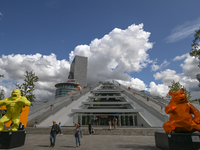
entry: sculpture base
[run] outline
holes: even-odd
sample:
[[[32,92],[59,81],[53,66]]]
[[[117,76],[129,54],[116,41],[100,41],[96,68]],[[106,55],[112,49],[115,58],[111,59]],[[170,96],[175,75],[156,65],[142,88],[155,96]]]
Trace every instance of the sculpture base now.
[[[23,146],[25,142],[26,132],[27,131],[14,131],[16,132],[8,131],[0,131],[0,149],[8,149],[16,147]]]
[[[200,133],[174,133],[168,134],[164,132],[155,132],[155,137],[156,147],[157,147],[163,150],[199,150],[200,148]]]

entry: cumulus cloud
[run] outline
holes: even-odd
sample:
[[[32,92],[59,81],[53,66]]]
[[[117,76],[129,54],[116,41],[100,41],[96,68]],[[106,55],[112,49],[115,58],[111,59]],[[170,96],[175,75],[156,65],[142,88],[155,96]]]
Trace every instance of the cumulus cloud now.
[[[131,78],[131,80],[129,81],[117,80],[119,83],[125,85],[129,87],[129,86],[134,89],[139,90],[144,90],[147,86],[143,81],[137,78]]]
[[[183,70],[184,74],[192,79],[196,79],[196,75],[199,74],[200,70],[199,66],[198,68],[199,60],[197,58],[193,57],[192,57],[188,55],[187,57],[181,65],[181,66]]]
[[[185,53],[187,54],[184,54],[180,56],[176,56],[173,60],[174,61],[182,60],[188,57],[189,55],[189,53]]]
[[[175,70],[167,69],[166,70],[159,72],[158,72],[153,75],[156,81],[157,80],[162,80],[163,83],[170,85],[171,81],[176,80],[174,81],[179,81],[180,79],[180,75],[177,75]]]
[[[37,100],[45,100],[54,97],[55,91],[54,85],[57,83],[66,81],[68,76],[70,65],[75,55],[79,55],[88,57],[88,85],[107,80],[117,79],[134,82],[136,84],[132,84],[137,87],[135,88],[141,89],[145,87],[144,83],[138,79],[131,78],[127,73],[134,72],[139,72],[144,68],[150,63],[152,63],[147,52],[153,47],[153,43],[149,42],[150,33],[143,30],[143,24],[136,25],[134,24],[124,30],[117,28],[114,29],[109,33],[100,39],[95,39],[88,45],[80,45],[76,46],[74,50],[69,55],[69,62],[65,60],[57,60],[56,56],[55,54],[47,55],[43,55],[38,53],[33,55],[23,55],[17,54],[7,55],[3,55],[0,58],[0,71],[5,74],[6,78],[0,80],[1,85],[9,91],[7,97],[9,95],[15,83],[22,83],[24,78],[25,71],[29,71],[33,70],[38,77],[39,77],[39,81],[36,83],[35,92]]]
[[[113,79],[130,80],[131,77],[124,72],[138,72],[145,68],[148,64],[152,62],[149,57],[147,51],[153,47],[153,43],[150,43],[149,40],[150,33],[143,30],[143,24],[136,25],[134,24],[124,30],[117,28],[113,29],[111,32],[100,39],[95,39],[88,45],[80,45],[75,48],[75,50],[70,53],[70,60],[71,62],[75,55],[82,55],[88,57],[88,80],[89,84],[101,80],[109,79]]]
[[[2,85],[1,89],[4,89],[6,96],[6,97],[10,96],[11,91],[15,88],[14,84],[18,83],[21,84],[25,78],[24,75],[26,71],[33,71],[39,77],[39,81],[34,85],[36,85],[35,89],[36,89],[34,92],[37,98],[37,100],[43,100],[54,97],[55,89],[55,87],[54,87],[56,83],[63,82],[67,81],[67,77],[69,72],[70,65],[68,61],[64,60],[57,60],[56,55],[52,53],[51,55],[42,55],[38,53],[34,55],[19,55],[21,54],[13,55],[15,54],[9,55],[3,55],[0,59],[0,70],[1,74],[4,74],[5,78],[0,78],[0,84]]]
[[[148,91],[153,95],[159,96],[162,97],[166,97],[167,94],[169,90],[168,86],[164,84],[158,84],[157,86],[155,82],[151,82],[149,85],[149,87],[141,80],[137,78],[131,78],[131,80],[129,81],[117,80],[118,83],[119,81],[119,83],[127,86],[128,87],[130,86],[132,89],[139,90],[139,91],[144,90]]]
[[[183,74],[175,74],[177,73],[173,70],[167,70],[160,73],[158,73],[155,75],[155,79],[159,79],[162,80],[163,83],[162,86],[170,86],[172,81],[178,82],[182,85],[187,89],[187,91],[191,92],[192,98],[193,99],[199,98],[199,94],[197,94],[197,90],[199,92],[200,90],[198,86],[198,80],[194,79],[190,79],[192,78],[186,76]],[[174,73],[174,79],[170,74],[169,76],[170,71],[173,75]],[[158,94],[160,94],[160,92],[158,89]],[[167,95],[167,92],[166,93]]]
[[[151,66],[152,71],[156,71],[159,70],[160,66],[158,65],[155,64],[157,63],[153,63]]]
[[[160,80],[163,82],[163,86],[169,86],[173,80],[176,82],[178,82],[185,87],[190,93],[191,91],[192,99],[200,98],[198,97],[200,96],[198,93],[200,90],[200,89],[198,86],[199,83],[197,79],[196,80],[196,76],[199,72],[198,63],[198,59],[193,57],[191,57],[187,54],[185,54],[179,57],[175,57],[178,58],[175,60],[179,60],[179,58],[181,58],[186,57],[184,61],[180,66],[182,67],[183,71],[183,73],[177,74],[175,70],[167,69],[163,71],[155,73],[154,76],[155,80]]]
[[[181,25],[180,25],[176,27],[172,30],[172,34],[170,35],[166,38],[165,39],[167,43],[170,43],[179,41],[192,35],[195,33],[195,30],[199,30],[198,29],[200,25],[200,18],[197,19],[192,21],[190,21],[186,22]]]
[[[156,65],[156,62],[153,62],[153,64],[151,66],[152,71],[155,71],[160,70],[166,67],[171,63],[169,62],[165,60],[164,60],[162,64],[160,65]]]
[[[173,61],[181,60],[185,59],[180,66],[183,70],[183,73],[179,74],[174,70],[166,69],[164,71],[156,72],[154,75],[155,80],[160,80],[164,83],[156,85],[155,82],[151,82],[148,87],[143,81],[137,78],[132,78],[128,73],[135,72],[139,72],[149,64],[153,64],[151,67],[153,71],[157,71],[166,67],[170,63],[165,60],[162,64],[158,65],[149,58],[148,51],[153,47],[153,43],[149,42],[150,33],[143,30],[143,24],[137,25],[133,24],[124,30],[116,28],[100,39],[95,39],[88,45],[78,45],[69,55],[69,61],[65,60],[57,60],[56,54],[44,55],[38,53],[33,55],[22,55],[18,54],[4,55],[0,58],[0,73],[4,74],[5,78],[0,78],[0,88],[5,90],[6,97],[10,96],[11,91],[15,88],[15,83],[23,83],[25,71],[29,71],[33,70],[40,80],[36,83],[35,92],[37,100],[47,100],[54,97],[55,91],[54,84],[67,81],[70,65],[75,55],[79,55],[88,57],[88,85],[96,83],[100,81],[105,81],[114,79],[123,84],[139,90],[149,90],[153,95],[165,96],[168,92],[168,86],[171,85],[172,80],[178,81],[187,88],[188,91],[191,91],[193,98],[197,97],[199,92],[198,82],[196,79],[196,75],[199,71],[198,64],[198,59],[189,56],[189,54],[185,54],[181,56],[176,56]]]
[[[162,97],[166,97],[167,94],[169,90],[168,86],[164,84],[160,84],[156,85],[155,82],[151,82],[149,86],[151,88],[146,89],[153,95],[154,95]]]

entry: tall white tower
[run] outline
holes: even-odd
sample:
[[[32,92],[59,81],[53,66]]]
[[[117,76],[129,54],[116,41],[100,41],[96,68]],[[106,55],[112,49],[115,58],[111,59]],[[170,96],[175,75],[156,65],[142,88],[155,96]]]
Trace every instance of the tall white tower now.
[[[81,87],[87,86],[87,68],[88,58],[83,56],[79,56],[77,54],[71,64],[70,69],[70,70],[69,74],[68,79],[74,79],[79,83]]]

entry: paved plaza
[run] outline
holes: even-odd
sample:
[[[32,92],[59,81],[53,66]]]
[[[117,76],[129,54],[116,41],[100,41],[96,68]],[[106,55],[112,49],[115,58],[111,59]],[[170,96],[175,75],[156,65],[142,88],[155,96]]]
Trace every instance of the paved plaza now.
[[[50,144],[49,139],[50,135],[46,134],[27,134],[26,136],[25,145],[21,147],[15,148],[12,149],[15,150],[44,150],[48,149],[63,150],[73,150],[77,149],[84,150],[158,150],[160,149],[155,146],[155,140],[154,136],[136,136],[116,135],[90,135],[92,136],[87,135],[83,135],[83,137],[81,140],[81,146],[76,148],[75,145],[75,139],[73,135],[60,135],[56,137],[56,144],[54,148],[49,147]]]

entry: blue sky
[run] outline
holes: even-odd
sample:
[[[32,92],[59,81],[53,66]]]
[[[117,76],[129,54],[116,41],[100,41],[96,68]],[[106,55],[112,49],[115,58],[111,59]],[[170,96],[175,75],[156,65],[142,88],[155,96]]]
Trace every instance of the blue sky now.
[[[46,61],[50,59],[57,62],[64,62],[66,71],[62,72],[67,74],[69,70],[69,65],[70,61],[69,54],[75,55],[75,54],[89,56],[85,51],[83,47],[81,51],[76,47],[85,45],[90,46],[91,42],[97,39],[101,40],[105,35],[109,35],[112,40],[111,32],[116,28],[120,29],[122,34],[129,26],[134,25],[138,26],[142,23],[141,31],[150,33],[149,37],[145,37],[146,42],[151,43],[152,47],[148,47],[145,52],[148,56],[142,61],[147,63],[138,70],[133,66],[115,73],[128,73],[129,77],[123,77],[117,76],[116,78],[127,85],[134,87],[131,81],[132,77],[134,83],[141,84],[140,90],[145,88],[155,94],[162,95],[167,90],[166,86],[170,85],[170,81],[175,80],[180,82],[193,92],[194,98],[199,97],[197,86],[198,82],[195,82],[194,74],[199,72],[198,68],[187,67],[194,64],[197,66],[197,61],[184,55],[190,51],[194,33],[200,26],[200,16],[198,12],[200,4],[199,0],[180,0],[172,1],[150,0],[142,0],[138,1],[128,0],[125,1],[121,0],[98,1],[90,0],[79,1],[75,0],[71,1],[61,0],[34,0],[29,1],[25,0],[20,0],[13,1],[9,0],[5,1],[1,0],[0,3],[0,60],[0,72],[7,74],[7,78],[1,78],[2,88],[9,92],[12,88],[6,88],[5,81],[22,82],[23,76],[23,71],[27,69],[26,66],[15,66],[15,64],[10,62],[9,56],[14,59],[24,59],[32,54],[34,60],[38,60],[42,58]],[[62,70],[56,71],[55,66],[58,66],[59,63],[52,66],[57,74],[52,74],[52,84],[63,81],[68,75],[58,75]],[[41,81],[37,86],[42,89],[46,89],[47,95],[52,95],[54,88],[49,89],[44,85],[49,82],[41,75]],[[93,53],[92,57],[105,57],[109,50],[108,48],[106,53]],[[111,79],[109,75],[103,74],[100,79]],[[184,59],[174,61],[172,60],[179,55]],[[154,82],[156,86],[153,91],[149,83]],[[20,67],[25,67],[17,72],[14,68]],[[153,71],[152,66],[153,64],[157,65],[157,69]],[[164,87],[161,92],[155,93],[161,88],[157,85]],[[176,71],[173,77],[169,77],[172,71]],[[135,82],[136,77],[140,81],[139,83]],[[88,69],[90,74],[93,72],[92,69]],[[116,61],[122,59],[117,56]],[[93,77],[90,77],[94,80],[99,80]],[[31,65],[30,69],[35,69]],[[49,72],[45,78],[49,77]],[[60,77],[60,80],[54,79]],[[36,74],[40,74],[36,70]],[[122,47],[121,51],[125,50]],[[107,46],[110,44],[106,42]],[[37,53],[42,55],[36,55]],[[126,78],[126,82],[123,82]],[[192,68],[192,70],[187,69]]]

